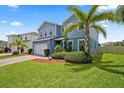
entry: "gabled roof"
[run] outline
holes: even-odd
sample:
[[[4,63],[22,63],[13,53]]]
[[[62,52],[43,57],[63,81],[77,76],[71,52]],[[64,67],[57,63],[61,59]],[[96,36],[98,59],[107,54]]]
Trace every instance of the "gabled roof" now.
[[[67,22],[69,20],[74,17],[74,14],[73,14],[66,19],[65,20],[63,23]]]
[[[20,35],[28,35],[26,34],[38,35],[38,33],[36,32],[27,32],[29,33],[17,34],[7,35],[7,38],[9,36],[13,36],[14,37],[15,36],[16,37]]]
[[[59,26],[61,26],[61,25],[56,23],[45,21],[44,21],[37,30],[40,31],[38,30],[42,28],[41,27],[45,24],[51,24]]]

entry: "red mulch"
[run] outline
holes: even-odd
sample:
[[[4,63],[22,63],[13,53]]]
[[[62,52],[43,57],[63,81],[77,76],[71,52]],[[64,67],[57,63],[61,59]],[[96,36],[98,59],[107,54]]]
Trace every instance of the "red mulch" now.
[[[35,58],[37,59],[33,59],[32,61],[45,63],[65,63],[65,61],[60,59],[50,59],[52,60],[47,59]]]

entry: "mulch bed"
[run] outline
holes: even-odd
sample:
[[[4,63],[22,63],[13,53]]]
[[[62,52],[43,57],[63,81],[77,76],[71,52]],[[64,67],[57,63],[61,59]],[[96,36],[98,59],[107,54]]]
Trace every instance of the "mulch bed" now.
[[[32,61],[44,63],[66,63],[64,60],[60,59],[50,59],[52,60],[47,59],[35,58],[37,59],[33,59]]]

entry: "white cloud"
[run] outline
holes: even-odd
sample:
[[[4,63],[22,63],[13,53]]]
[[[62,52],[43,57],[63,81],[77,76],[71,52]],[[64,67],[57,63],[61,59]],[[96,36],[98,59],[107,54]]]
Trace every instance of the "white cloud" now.
[[[16,34],[16,32],[14,31],[10,31],[10,34]]]
[[[17,21],[14,21],[9,24],[12,26],[22,26],[23,24],[21,22]]]
[[[117,8],[119,6],[117,5],[102,5],[100,6],[98,11],[109,10],[113,10]]]
[[[1,23],[7,23],[9,21],[6,20],[2,20]]]
[[[8,7],[14,8],[18,8],[20,6],[16,5],[8,5]]]

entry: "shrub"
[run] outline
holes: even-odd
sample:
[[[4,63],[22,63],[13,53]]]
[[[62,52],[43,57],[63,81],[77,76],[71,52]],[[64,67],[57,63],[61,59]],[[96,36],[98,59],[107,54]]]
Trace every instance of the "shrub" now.
[[[60,52],[56,53],[53,53],[51,57],[55,59],[64,59],[64,57],[69,53],[65,52]]]
[[[54,52],[56,53],[64,51],[63,50],[63,49],[60,45],[56,45],[55,49],[54,47]]]
[[[66,62],[77,63],[85,63],[86,61],[86,55],[82,52],[70,52],[64,57],[66,58],[64,58]]]
[[[34,49],[28,49],[28,54],[32,54],[33,50]]]
[[[45,49],[44,52],[45,56],[49,56],[50,52],[50,50],[49,49]]]
[[[5,49],[4,48],[0,48],[0,53],[4,53],[5,51]]]
[[[18,53],[19,52],[15,51],[11,54],[13,55],[17,55]]]

